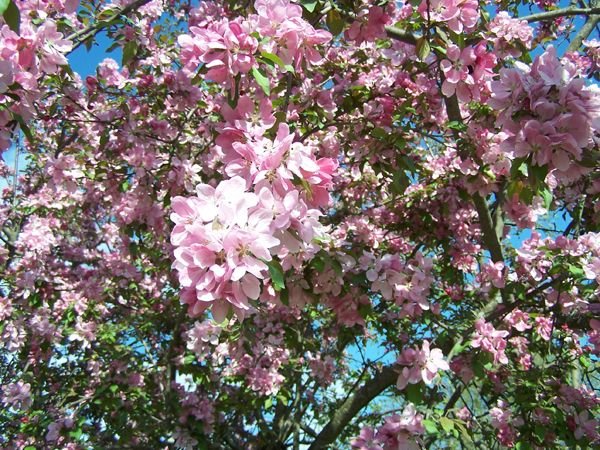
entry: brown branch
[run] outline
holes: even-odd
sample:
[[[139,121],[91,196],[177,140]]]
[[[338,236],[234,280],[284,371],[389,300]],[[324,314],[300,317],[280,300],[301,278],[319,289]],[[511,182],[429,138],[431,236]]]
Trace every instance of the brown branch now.
[[[323,449],[329,444],[333,443],[344,428],[360,410],[376,397],[381,394],[384,390],[393,385],[398,377],[398,373],[390,366],[386,366],[382,371],[378,373],[357,391],[355,395],[347,399],[338,407],[329,422],[320,432],[309,448],[309,450]]]

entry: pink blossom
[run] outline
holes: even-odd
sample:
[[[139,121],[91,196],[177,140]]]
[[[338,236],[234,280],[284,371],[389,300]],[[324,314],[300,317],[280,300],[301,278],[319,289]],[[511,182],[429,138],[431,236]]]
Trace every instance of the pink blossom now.
[[[500,11],[488,25],[488,29],[497,37],[494,40],[494,51],[500,56],[508,55],[516,57],[520,56],[521,52],[515,45],[518,41],[527,48],[531,47],[533,36],[533,29],[528,25],[527,21],[513,18],[509,16],[508,12],[504,11]]]
[[[444,74],[445,79],[442,85],[442,91],[445,96],[450,97],[456,93],[459,100],[465,102],[471,100],[470,88],[474,83],[473,77],[469,71],[469,66],[475,65],[476,57],[473,47],[467,47],[461,50],[458,46],[451,44],[447,47],[446,58],[440,62],[440,66]]]
[[[359,13],[356,20],[352,23],[350,27],[345,33],[346,38],[355,41],[358,46],[365,41],[374,41],[377,39],[385,37],[385,25],[390,22],[390,17],[385,12],[383,8],[379,6],[370,6],[370,9],[363,8]]]
[[[352,439],[350,443],[352,448],[360,450],[384,450],[379,441],[377,440],[375,430],[370,427],[363,427],[360,432],[359,436]]]
[[[277,34],[282,24],[291,19],[302,19],[302,9],[299,5],[292,3],[288,0],[277,0],[273,1],[265,0],[256,0],[254,6],[258,15],[258,28],[262,36],[273,36]]]
[[[416,442],[415,437],[424,433],[424,428],[422,424],[423,416],[417,412],[416,407],[411,403],[409,403],[402,411],[401,415],[395,414],[386,418],[385,423],[378,430],[376,436],[376,440],[382,443],[383,448],[400,448],[408,450],[417,450],[421,447]]]
[[[552,319],[548,317],[539,316],[535,318],[535,325],[536,331],[544,341],[549,341],[551,337],[552,327]]]
[[[398,389],[403,390],[409,383],[414,384],[422,380],[427,384],[431,384],[438,373],[439,370],[449,370],[449,365],[444,359],[442,351],[438,348],[430,349],[430,345],[428,340],[424,340],[421,350],[409,349],[405,349],[398,358],[397,363],[409,367],[404,367],[401,372],[397,382]]]
[[[487,323],[484,319],[480,318],[475,323],[475,328],[476,330],[471,343],[472,347],[477,348],[481,348],[493,355],[495,364],[499,363],[504,364],[508,364],[508,359],[504,351],[506,347],[507,343],[505,338],[509,335],[509,332],[504,330],[496,330],[491,323]]]
[[[531,328],[531,324],[529,324],[529,315],[525,312],[518,309],[515,309],[507,315],[504,320],[507,324],[511,326],[517,330],[521,332],[525,331],[527,329]]]
[[[41,56],[40,61],[40,70],[51,74],[56,73],[58,66],[66,65],[68,62],[65,56],[72,48],[72,42],[64,38],[63,34],[57,31],[56,23],[51,20],[46,20],[37,32],[39,41],[42,43],[40,49]]]

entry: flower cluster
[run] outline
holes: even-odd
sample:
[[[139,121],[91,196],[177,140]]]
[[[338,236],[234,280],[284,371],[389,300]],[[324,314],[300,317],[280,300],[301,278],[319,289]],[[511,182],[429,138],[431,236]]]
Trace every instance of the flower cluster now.
[[[247,191],[245,180],[238,176],[220,183],[217,188],[204,184],[198,185],[196,198],[174,197],[173,202],[173,213],[171,218],[176,224],[170,241],[176,246],[174,266],[179,274],[179,281],[186,292],[181,295],[190,304],[190,314],[197,316],[214,302],[213,313],[219,322],[223,320],[231,304],[241,316],[249,309],[248,299],[258,299],[260,292],[260,280],[264,279],[268,270],[267,262],[272,260],[270,249],[281,243],[271,231],[274,221],[273,210],[259,201],[259,195]]]
[[[492,70],[496,65],[496,56],[487,50],[485,42],[481,42],[475,46],[468,46],[462,49],[454,44],[450,44],[446,51],[446,58],[441,61],[440,65],[444,74],[444,81],[442,85],[442,91],[445,96],[449,97],[455,94],[461,102],[468,102],[473,100],[480,101],[484,95],[487,95],[486,88],[486,83],[494,75]]]
[[[415,348],[404,349],[398,358],[396,362],[403,366],[397,381],[397,388],[403,390],[409,383],[414,384],[418,383],[422,380],[427,384],[431,384],[440,370],[449,370],[449,366],[440,349],[436,348],[431,349],[430,344],[428,340],[424,340],[421,349]]]
[[[600,126],[600,102],[597,87],[587,85],[571,62],[557,59],[555,48],[551,46],[541,55],[536,58],[531,68],[522,64],[512,69],[501,69],[499,79],[491,83],[491,97],[487,103],[500,112],[496,123],[509,134],[502,147],[515,158],[529,159],[532,165],[543,166],[559,171],[564,181],[578,177],[587,170],[576,162],[583,160],[584,151],[593,144],[593,136],[597,133]]]
[[[432,0],[434,1],[425,0],[418,6],[418,11],[424,19],[439,22],[446,22],[449,29],[457,33],[467,32],[473,29],[479,20],[479,13],[478,2],[474,0]]]
[[[493,357],[494,364],[508,364],[508,359],[505,353],[507,342],[505,338],[509,335],[509,332],[504,330],[496,330],[491,323],[486,322],[484,319],[478,319],[475,323],[475,332],[470,345],[475,348],[481,348],[492,355]]]
[[[417,450],[421,448],[417,442],[417,438],[425,432],[424,428],[422,424],[423,416],[417,412],[416,408],[412,403],[408,403],[400,415],[395,414],[386,418],[384,424],[376,430],[370,427],[366,427],[362,428],[360,434],[351,441],[352,448],[360,450],[379,450],[394,449]]]
[[[58,72],[60,67],[67,64],[66,55],[72,50],[72,42],[64,38],[63,34],[57,31],[57,23],[48,17],[40,26],[35,26],[31,20],[24,20],[20,25],[19,35],[6,24],[0,25],[0,107],[0,151],[7,149],[10,144],[10,138],[12,131],[11,124],[17,116],[28,120],[34,113],[34,104],[42,95],[40,80],[44,74],[54,74]]]
[[[526,21],[513,18],[505,11],[500,11],[488,25],[488,30],[495,36],[494,41],[494,52],[501,57],[511,55],[509,56],[517,57],[521,55],[521,51],[517,45],[521,45],[528,49],[531,47],[533,36],[533,31]]]
[[[433,265],[433,259],[423,256],[420,252],[416,254],[414,259],[407,263],[403,262],[399,255],[386,254],[377,259],[371,254],[365,252],[359,260],[361,265],[366,271],[366,277],[372,284],[372,291],[381,293],[385,300],[394,300],[396,304],[402,307],[402,314],[411,317],[415,317],[431,308],[428,296],[433,279],[431,272]]]

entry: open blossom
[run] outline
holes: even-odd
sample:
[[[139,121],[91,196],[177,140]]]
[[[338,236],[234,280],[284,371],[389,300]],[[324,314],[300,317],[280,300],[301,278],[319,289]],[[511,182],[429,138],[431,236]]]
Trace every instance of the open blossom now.
[[[378,429],[376,439],[383,444],[384,449],[390,449],[394,448],[410,450],[417,450],[421,447],[416,442],[415,438],[424,433],[424,428],[422,423],[423,415],[418,413],[415,407],[412,403],[408,403],[400,415],[397,414],[387,417],[383,426]]]
[[[236,21],[224,20],[209,24],[207,28],[202,28],[195,26],[190,27],[190,34],[183,34],[178,37],[178,42],[181,47],[181,59],[187,69],[194,72],[199,64],[203,64],[209,69],[206,75],[208,79],[218,82],[232,82],[234,76],[240,73],[248,73],[255,63],[254,54],[259,46],[256,38],[252,37],[247,23]]]
[[[382,443],[376,439],[376,433],[374,429],[370,427],[363,427],[360,432],[359,436],[353,438],[350,444],[352,448],[360,450],[383,450]]]
[[[208,321],[196,322],[192,328],[186,333],[187,343],[187,349],[195,353],[201,362],[209,353],[211,348],[216,346],[218,344],[221,328]]]
[[[439,370],[449,370],[449,366],[447,362],[444,358],[441,350],[437,348],[430,349],[430,341],[424,340],[421,350],[409,348],[404,350],[398,358],[397,363],[404,366],[401,371],[397,381],[397,387],[401,390],[405,388],[409,383],[414,384],[423,381],[427,384],[431,384],[438,373]]]
[[[507,324],[519,331],[522,332],[532,327],[529,321],[530,319],[528,314],[518,309],[515,309],[507,315],[504,320]]]
[[[399,255],[384,254],[373,266],[366,271],[367,279],[372,282],[372,289],[381,293],[385,299],[394,300],[398,306],[403,306],[402,315],[414,317],[419,315],[423,311],[429,310],[431,306],[429,302],[428,297],[433,279],[431,272],[433,260],[424,256],[419,252],[407,265],[402,261]]]
[[[482,266],[482,278],[489,280],[494,287],[501,289],[505,287],[505,278],[504,274],[505,266],[503,262],[501,261],[495,263],[490,261],[486,263]]]
[[[491,408],[489,414],[491,418],[491,424],[497,431],[497,437],[502,444],[506,446],[512,447],[517,436],[516,432],[513,426],[517,426],[522,425],[523,422],[521,418],[514,418],[507,404],[502,400],[498,400],[496,407]]]
[[[583,268],[586,278],[592,280],[596,280],[596,282],[600,284],[600,257],[595,256],[590,259],[590,261],[585,264]]]
[[[382,7],[378,6],[371,6],[368,8],[363,8],[357,16],[357,19],[351,24],[350,28],[346,31],[345,35],[347,39],[356,41],[356,45],[360,45],[363,41],[372,41],[386,36],[385,31],[385,25],[390,22],[390,18]]]
[[[552,319],[548,317],[539,316],[535,318],[535,327],[536,331],[544,341],[549,341],[551,337],[552,327]]]
[[[596,442],[600,441],[600,434],[598,430],[600,424],[598,420],[590,416],[589,411],[582,411],[574,416],[574,420],[576,427],[574,433],[575,438],[579,440],[585,437],[591,441]]]
[[[69,64],[65,56],[72,48],[72,42],[64,38],[63,34],[57,31],[57,27],[55,22],[51,20],[45,20],[42,26],[38,29],[38,33],[37,37],[40,43],[40,70],[51,74],[57,72],[58,66]]]
[[[440,22],[447,22],[449,28],[456,33],[460,33],[471,30],[477,24],[479,17],[478,2],[474,0],[434,0],[430,1],[422,1],[419,6],[418,11],[422,17],[428,20]]]
[[[505,353],[507,342],[505,338],[509,335],[509,332],[504,330],[496,330],[491,323],[486,322],[484,319],[480,318],[475,323],[475,328],[476,330],[471,342],[472,347],[476,348],[480,348],[492,354],[494,359],[495,364],[499,363],[506,364],[508,363],[508,359]]]
[[[455,94],[460,101],[465,102],[473,100],[480,100],[483,94],[488,95],[485,89],[486,83],[494,74],[492,70],[496,64],[496,59],[495,55],[487,50],[485,42],[482,41],[475,46],[467,46],[461,50],[457,45],[453,44],[449,45],[446,52],[446,58],[441,61],[440,66],[444,74],[444,80],[442,86],[442,91],[445,96],[449,97]]]

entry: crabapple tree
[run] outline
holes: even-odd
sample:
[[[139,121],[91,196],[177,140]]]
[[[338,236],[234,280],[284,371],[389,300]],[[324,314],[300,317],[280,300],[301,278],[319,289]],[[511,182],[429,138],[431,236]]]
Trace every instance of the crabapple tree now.
[[[600,376],[600,94],[598,89],[600,4],[595,0],[568,3],[551,0],[337,0],[112,0],[0,0],[0,175],[3,179],[0,205],[0,444],[3,449],[257,449],[588,448],[599,444]],[[101,61],[84,77],[71,66],[75,57]]]

